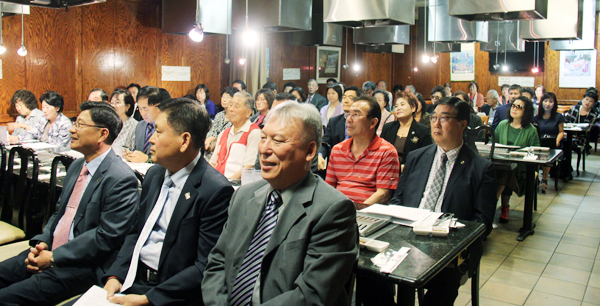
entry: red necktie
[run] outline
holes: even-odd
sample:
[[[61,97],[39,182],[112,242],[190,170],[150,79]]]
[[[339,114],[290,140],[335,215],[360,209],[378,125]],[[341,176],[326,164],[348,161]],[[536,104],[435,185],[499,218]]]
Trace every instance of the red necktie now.
[[[54,238],[52,246],[52,251],[59,247],[67,243],[69,237],[71,226],[79,204],[83,192],[84,192],[86,184],[88,172],[87,166],[84,165],[77,180],[64,213],[58,225],[57,226],[54,234]]]

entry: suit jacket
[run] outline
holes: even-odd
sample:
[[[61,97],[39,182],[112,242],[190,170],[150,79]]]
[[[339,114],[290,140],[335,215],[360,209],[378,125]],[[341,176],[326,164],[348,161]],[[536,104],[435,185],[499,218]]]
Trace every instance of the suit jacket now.
[[[489,116],[491,107],[489,104],[486,104],[482,106],[481,111],[482,112],[483,112],[488,116]],[[497,107],[498,107],[502,105],[497,105]]]
[[[149,154],[149,149],[146,151],[144,151],[144,147],[146,134],[147,122],[142,119],[143,120],[139,121],[136,127],[135,132],[135,150],[142,152],[145,154]]]
[[[327,99],[323,96],[317,93],[315,93],[311,100],[311,104],[315,105],[315,106],[320,112],[320,109],[328,104],[328,103]],[[307,100],[308,102],[308,98],[307,96]]]
[[[192,304],[197,305],[201,297],[198,293],[201,284],[209,253],[217,241],[227,217],[227,209],[233,190],[228,180],[214,168],[208,165],[204,158],[200,158],[184,185],[170,220],[161,251],[158,270],[158,285],[146,293],[147,298],[155,305],[178,304]],[[134,229],[127,237],[124,244],[119,253],[117,259],[104,277],[104,282],[110,276],[117,276],[121,281],[126,278],[135,245],[142,230],[159,197],[164,179],[166,169],[158,164],[148,170],[144,181],[140,206],[140,216]]]
[[[266,247],[260,273],[260,285],[261,305],[349,305],[352,288],[345,287],[350,279],[354,264],[358,254],[358,238],[355,207],[347,197],[327,184],[321,179],[309,173],[299,185],[290,201],[284,204],[284,209],[279,214],[276,226]],[[233,195],[229,210],[229,219],[215,247],[211,252],[202,285],[203,298],[206,305],[227,305],[237,274],[248,249],[265,206],[270,186],[265,180],[240,187]]]
[[[459,152],[448,181],[445,191],[441,209],[442,212],[451,212],[459,219],[479,222],[485,224],[487,229],[486,234],[491,231],[496,205],[496,174],[492,163],[476,153],[464,144]],[[422,198],[437,149],[435,144],[414,151],[409,155],[403,172],[400,177],[394,196],[390,201],[390,205],[402,205],[410,207],[419,207]],[[483,251],[483,238],[481,237],[469,247],[470,258],[466,261],[471,273],[477,267]]]
[[[408,135],[403,148],[404,160],[405,162],[409,152],[422,147],[427,146],[433,143],[430,128],[426,126],[415,121],[413,121],[409,129]],[[395,141],[400,124],[400,121],[395,121],[384,125],[382,130],[381,137],[393,145]],[[411,141],[416,139],[416,142]]]
[[[343,114],[330,118],[330,119],[328,124],[323,135],[322,142],[329,143],[329,148],[322,146],[319,151],[323,156],[323,158],[327,158],[330,153],[332,148],[337,144],[345,140],[346,128],[346,120]]]
[[[507,119],[507,114],[512,104],[508,103],[497,107],[495,111],[494,118],[492,124],[492,128],[496,129],[499,123],[505,119]]]
[[[112,263],[126,236],[130,231],[137,214],[139,197],[138,188],[138,181],[132,170],[111,150],[99,166],[87,186],[82,196],[73,221],[73,231],[74,239],[54,250],[53,255],[56,266],[95,266],[98,278],[102,276]],[[74,161],[67,172],[62,193],[58,200],[56,212],[52,215],[42,233],[32,238],[29,245],[33,246],[42,240],[52,249],[53,234],[59,221],[62,217],[80,172],[84,164],[84,158]]]

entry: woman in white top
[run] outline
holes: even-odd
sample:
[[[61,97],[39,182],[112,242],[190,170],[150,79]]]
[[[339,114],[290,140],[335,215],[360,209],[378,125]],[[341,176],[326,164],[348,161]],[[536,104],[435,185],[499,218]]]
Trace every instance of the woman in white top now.
[[[133,150],[135,146],[135,131],[138,121],[131,116],[133,114],[135,103],[133,97],[129,91],[122,89],[117,89],[111,94],[110,103],[112,105],[122,121],[123,126],[118,136],[113,143],[113,146],[121,146],[124,150],[126,149]]]
[[[381,110],[381,122],[377,130],[377,135],[380,136],[384,125],[391,122],[395,121],[396,117],[386,109],[386,108],[389,103],[389,97],[386,91],[380,90],[376,90],[373,94],[373,96],[376,100],[380,106]]]
[[[343,114],[343,108],[341,102],[343,95],[343,89],[341,85],[335,84],[336,85],[329,86],[327,90],[327,98],[329,102],[328,105],[324,106],[320,111],[322,122],[324,127],[326,127],[330,118]]]
[[[54,91],[47,91],[40,97],[40,101],[42,104],[42,110],[47,120],[47,123],[43,129],[40,139],[41,141],[62,147],[70,147],[71,139],[71,135],[70,130],[72,126],[72,121],[62,113],[64,105],[64,98]]]

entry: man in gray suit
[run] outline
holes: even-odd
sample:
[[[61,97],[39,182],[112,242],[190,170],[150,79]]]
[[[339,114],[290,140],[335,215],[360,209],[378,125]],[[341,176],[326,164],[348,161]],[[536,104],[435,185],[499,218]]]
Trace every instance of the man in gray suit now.
[[[71,129],[71,148],[82,153],[85,157],[74,161],[67,172],[62,193],[58,201],[56,211],[49,220],[43,232],[30,240],[30,249],[0,263],[0,304],[11,304],[22,305],[56,303],[85,291],[98,281],[111,264],[134,222],[139,200],[138,182],[133,172],[111,149],[111,144],[117,136],[122,126],[121,120],[112,107],[104,102],[85,102],[80,107],[82,111]]]
[[[229,207],[229,218],[215,247],[210,253],[202,284],[202,297],[206,305],[346,305],[350,303],[352,269],[358,254],[358,239],[355,208],[349,199],[309,171],[321,141],[321,127],[320,115],[312,105],[285,102],[270,110],[266,118],[259,147],[263,181],[243,186],[234,193]]]
[[[323,96],[317,93],[317,91],[319,87],[317,81],[314,79],[310,79],[308,82],[308,94],[306,102],[312,104],[319,110],[323,107],[328,104],[328,103],[327,99]]]

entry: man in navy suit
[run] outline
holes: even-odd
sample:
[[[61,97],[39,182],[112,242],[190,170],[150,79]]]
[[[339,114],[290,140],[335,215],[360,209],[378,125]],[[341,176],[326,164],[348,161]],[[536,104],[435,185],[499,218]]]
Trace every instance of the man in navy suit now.
[[[98,281],[112,263],[135,219],[139,201],[138,182],[133,172],[111,149],[111,145],[122,127],[122,122],[112,106],[104,102],[86,102],[79,106],[82,110],[71,130],[71,148],[82,153],[84,157],[73,162],[67,172],[62,193],[58,201],[56,211],[49,220],[42,233],[32,238],[29,242],[31,248],[14,257],[0,263],[0,304],[18,305],[55,304],[74,295],[81,294]]]
[[[313,104],[319,111],[322,107],[323,107],[328,104],[328,103],[327,99],[323,96],[317,93],[317,91],[319,87],[317,81],[311,78],[308,82],[308,88],[307,103]]]
[[[152,305],[194,305],[201,304],[202,298],[200,289],[209,253],[219,238],[227,217],[228,204],[233,193],[233,189],[225,177],[207,163],[200,152],[210,125],[210,118],[200,105],[189,99],[179,98],[160,104],[155,124],[156,130],[150,141],[152,145],[150,150],[153,162],[158,164],[149,169],[144,181],[140,206],[140,217],[132,233],[128,235],[116,261],[103,278],[110,302],[119,304]],[[125,296],[114,296],[114,292],[124,292]]]

